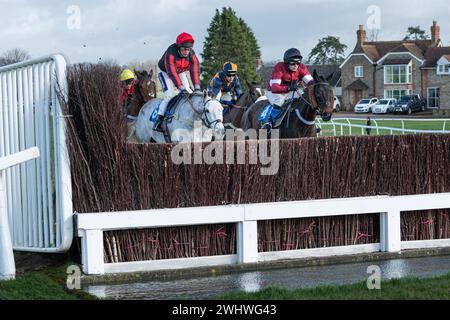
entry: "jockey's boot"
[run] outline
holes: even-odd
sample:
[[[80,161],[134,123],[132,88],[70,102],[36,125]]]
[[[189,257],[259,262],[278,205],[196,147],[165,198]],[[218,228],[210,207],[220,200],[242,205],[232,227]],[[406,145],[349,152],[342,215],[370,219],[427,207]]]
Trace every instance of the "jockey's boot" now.
[[[164,119],[164,116],[160,115],[158,115],[158,116],[153,127],[153,129],[154,131],[163,132],[162,128],[162,124]]]

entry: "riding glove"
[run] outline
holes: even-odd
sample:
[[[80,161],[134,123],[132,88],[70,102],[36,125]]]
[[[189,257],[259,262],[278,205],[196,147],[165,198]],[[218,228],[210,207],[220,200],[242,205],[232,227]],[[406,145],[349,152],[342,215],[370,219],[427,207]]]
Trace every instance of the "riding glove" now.
[[[290,86],[288,90],[289,91],[296,91],[298,88],[298,81],[293,81]]]

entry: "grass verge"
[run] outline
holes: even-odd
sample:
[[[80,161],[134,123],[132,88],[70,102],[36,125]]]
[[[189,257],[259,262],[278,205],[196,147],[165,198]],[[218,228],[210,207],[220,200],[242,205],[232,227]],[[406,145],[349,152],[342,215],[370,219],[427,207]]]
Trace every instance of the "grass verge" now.
[[[227,294],[216,297],[213,299],[236,300],[450,300],[450,273],[442,276],[430,278],[406,278],[381,281],[381,290],[368,290],[366,282],[340,286],[321,286],[313,288],[290,290],[278,287],[269,287],[255,293],[237,292]]]
[[[56,268],[48,268],[44,270],[36,271],[32,271],[16,277],[16,280],[8,281],[0,281],[0,300],[96,300],[97,298],[80,290],[68,290],[66,286],[66,272],[68,264],[64,266]]]

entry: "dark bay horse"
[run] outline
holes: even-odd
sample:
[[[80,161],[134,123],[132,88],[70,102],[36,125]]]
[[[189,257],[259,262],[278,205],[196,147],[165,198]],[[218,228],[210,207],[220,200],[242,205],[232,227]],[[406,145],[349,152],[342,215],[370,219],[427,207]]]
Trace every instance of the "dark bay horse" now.
[[[153,76],[153,69],[149,72],[145,71],[134,71],[137,77],[137,81],[135,87],[133,95],[129,97],[125,104],[125,109],[128,119],[132,120],[138,116],[140,111],[144,104],[153,99],[156,98],[156,84],[154,80],[152,80]]]
[[[326,79],[322,76],[318,76],[317,72],[314,70],[313,76],[315,84],[307,87],[302,95],[299,99],[294,100],[281,123],[276,129],[280,129],[280,138],[289,138],[312,137],[317,136],[315,121],[316,115],[319,113],[323,121],[327,121],[331,120],[334,101],[334,96],[332,86],[327,82],[331,80],[332,75]],[[261,101],[251,106],[244,114],[242,118],[242,129],[245,131],[251,129],[260,129],[261,125],[258,119],[259,115],[268,103],[267,101]]]
[[[134,141],[135,122],[142,108],[145,104],[151,100],[156,98],[157,92],[156,84],[154,80],[152,80],[153,76],[153,70],[150,70],[150,72],[145,71],[135,71],[137,79],[134,92],[126,101],[124,107],[124,111],[126,115],[127,119],[127,139],[130,141]]]
[[[241,128],[241,123],[242,117],[246,110],[257,101],[257,99],[261,97],[262,93],[260,87],[257,83],[253,82],[247,82],[248,90],[249,91],[245,92],[231,108],[228,112],[224,114],[224,125],[233,129]]]

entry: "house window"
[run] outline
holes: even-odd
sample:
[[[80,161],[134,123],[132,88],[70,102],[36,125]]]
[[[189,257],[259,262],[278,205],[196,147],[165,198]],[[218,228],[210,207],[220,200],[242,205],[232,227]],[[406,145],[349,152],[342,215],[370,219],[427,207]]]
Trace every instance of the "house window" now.
[[[394,98],[398,100],[401,97],[406,95],[411,94],[411,90],[385,90],[385,95],[384,93],[385,99],[389,99]]]
[[[427,93],[428,91],[427,99],[429,108],[437,108],[439,107],[440,93],[440,89],[438,88],[428,88]]]
[[[358,78],[362,78],[364,76],[363,67],[364,66],[355,66],[354,71],[355,69],[355,77]]]
[[[403,84],[412,83],[412,65],[386,65],[388,66],[384,66],[384,83],[387,84]]]
[[[450,75],[450,64],[439,64],[438,66],[438,70],[437,74],[440,75]]]

